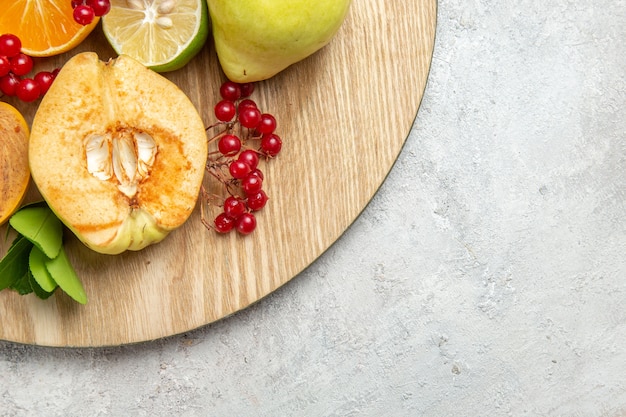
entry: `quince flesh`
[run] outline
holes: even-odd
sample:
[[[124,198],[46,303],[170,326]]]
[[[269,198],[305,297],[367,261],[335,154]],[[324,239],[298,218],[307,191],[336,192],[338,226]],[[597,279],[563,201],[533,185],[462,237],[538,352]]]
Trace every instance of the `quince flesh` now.
[[[19,111],[7,103],[0,101],[0,224],[4,223],[17,209],[22,202],[30,181],[30,173],[28,163],[28,151],[29,129],[25,120]]]
[[[204,172],[207,155],[207,140],[203,122],[190,100],[175,84],[129,57],[123,55],[104,63],[95,53],[85,52],[75,56],[65,64],[40,104],[32,123],[29,158],[32,177],[44,199],[59,218],[85,245],[100,253],[117,254],[127,250],[139,250],[164,238],[187,220],[195,207]]]
[[[287,67],[309,56],[329,43],[342,24],[349,8],[350,0],[207,0],[216,49],[221,66],[225,74],[233,82],[254,82],[270,78]]]

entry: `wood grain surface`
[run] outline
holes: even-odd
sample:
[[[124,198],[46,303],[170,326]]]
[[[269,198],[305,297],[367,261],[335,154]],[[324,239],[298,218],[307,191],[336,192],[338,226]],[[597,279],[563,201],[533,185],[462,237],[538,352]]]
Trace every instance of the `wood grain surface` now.
[[[93,253],[67,232],[66,244],[71,260],[83,282],[89,298],[88,305],[78,305],[60,291],[46,301],[8,291],[0,292],[0,339],[21,343],[51,346],[109,346],[147,341],[195,329],[241,310],[285,284],[315,260],[346,230],[368,203],[392,167],[412,126],[425,88],[433,50],[436,21],[436,0],[353,0],[347,19],[334,40],[319,52],[266,81],[259,83],[253,97],[261,108],[276,115],[279,125],[277,132],[283,139],[283,151],[277,158],[262,165],[265,176],[264,188],[270,197],[268,204],[259,214],[257,231],[245,238],[234,233],[222,236],[206,230],[201,223],[199,206],[185,225],[172,233],[162,242],[141,251],[110,256]],[[185,68],[165,75],[186,92],[202,116],[207,126],[214,122],[211,110],[218,99],[218,86],[224,81],[210,40],[203,51]],[[36,70],[58,67],[79,51],[95,50],[103,61],[115,56],[98,29],[83,44],[67,54],[37,61]],[[18,108],[30,123],[37,105],[7,100]],[[12,238],[5,239],[7,225],[0,228],[0,254],[4,255]],[[37,189],[31,186],[27,200],[38,199]]]

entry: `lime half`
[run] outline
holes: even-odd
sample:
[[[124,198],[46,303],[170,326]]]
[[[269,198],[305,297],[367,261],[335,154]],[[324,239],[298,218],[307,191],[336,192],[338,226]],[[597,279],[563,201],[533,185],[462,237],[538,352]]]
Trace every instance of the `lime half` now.
[[[158,72],[172,71],[183,67],[201,50],[207,39],[209,32],[209,21],[206,0],[111,0],[111,9],[102,19],[103,32],[114,50],[120,55],[127,55]]]

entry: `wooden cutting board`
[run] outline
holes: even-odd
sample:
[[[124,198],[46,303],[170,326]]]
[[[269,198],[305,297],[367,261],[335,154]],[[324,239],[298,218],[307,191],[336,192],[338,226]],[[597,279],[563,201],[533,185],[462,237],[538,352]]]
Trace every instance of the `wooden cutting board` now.
[[[368,203],[392,167],[412,126],[424,91],[433,52],[437,4],[435,0],[354,0],[346,20],[339,33],[327,47],[269,80],[259,83],[253,97],[262,109],[276,115],[279,125],[277,132],[283,139],[283,151],[276,159],[262,164],[266,179],[263,185],[271,199],[259,214],[257,231],[245,238],[236,234],[218,235],[202,227],[199,208],[184,226],[171,234],[161,243],[140,251],[114,256],[101,255],[88,250],[71,235],[66,234],[66,248],[90,298],[87,305],[78,305],[60,291],[46,301],[8,291],[0,292],[0,339],[22,343],[51,346],[110,346],[151,340],[195,329],[241,310],[285,284],[315,260],[346,230]],[[214,122],[212,110],[218,99],[218,87],[224,79],[217,62],[212,43],[208,42],[204,50],[186,68],[165,75],[182,88],[197,107],[207,126]],[[59,67],[72,55],[80,51],[95,50],[103,61],[115,56],[98,29],[83,44],[66,55],[37,61],[37,70]],[[8,100],[21,111],[30,123],[37,106]],[[6,225],[1,228],[0,255],[6,253],[11,239],[5,241]],[[27,199],[37,199],[37,191],[32,186]]]

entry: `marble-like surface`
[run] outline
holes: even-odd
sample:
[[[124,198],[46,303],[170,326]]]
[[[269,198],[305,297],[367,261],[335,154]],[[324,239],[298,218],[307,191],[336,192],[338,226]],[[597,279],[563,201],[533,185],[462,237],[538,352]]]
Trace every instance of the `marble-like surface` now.
[[[617,417],[626,415],[626,160],[626,0],[558,1],[440,0],[437,37],[429,83],[414,126],[395,167],[369,206],[337,243],[316,262],[280,290],[243,312],[193,332],[149,343],[106,349],[51,349],[0,342],[0,416],[572,416]]]

